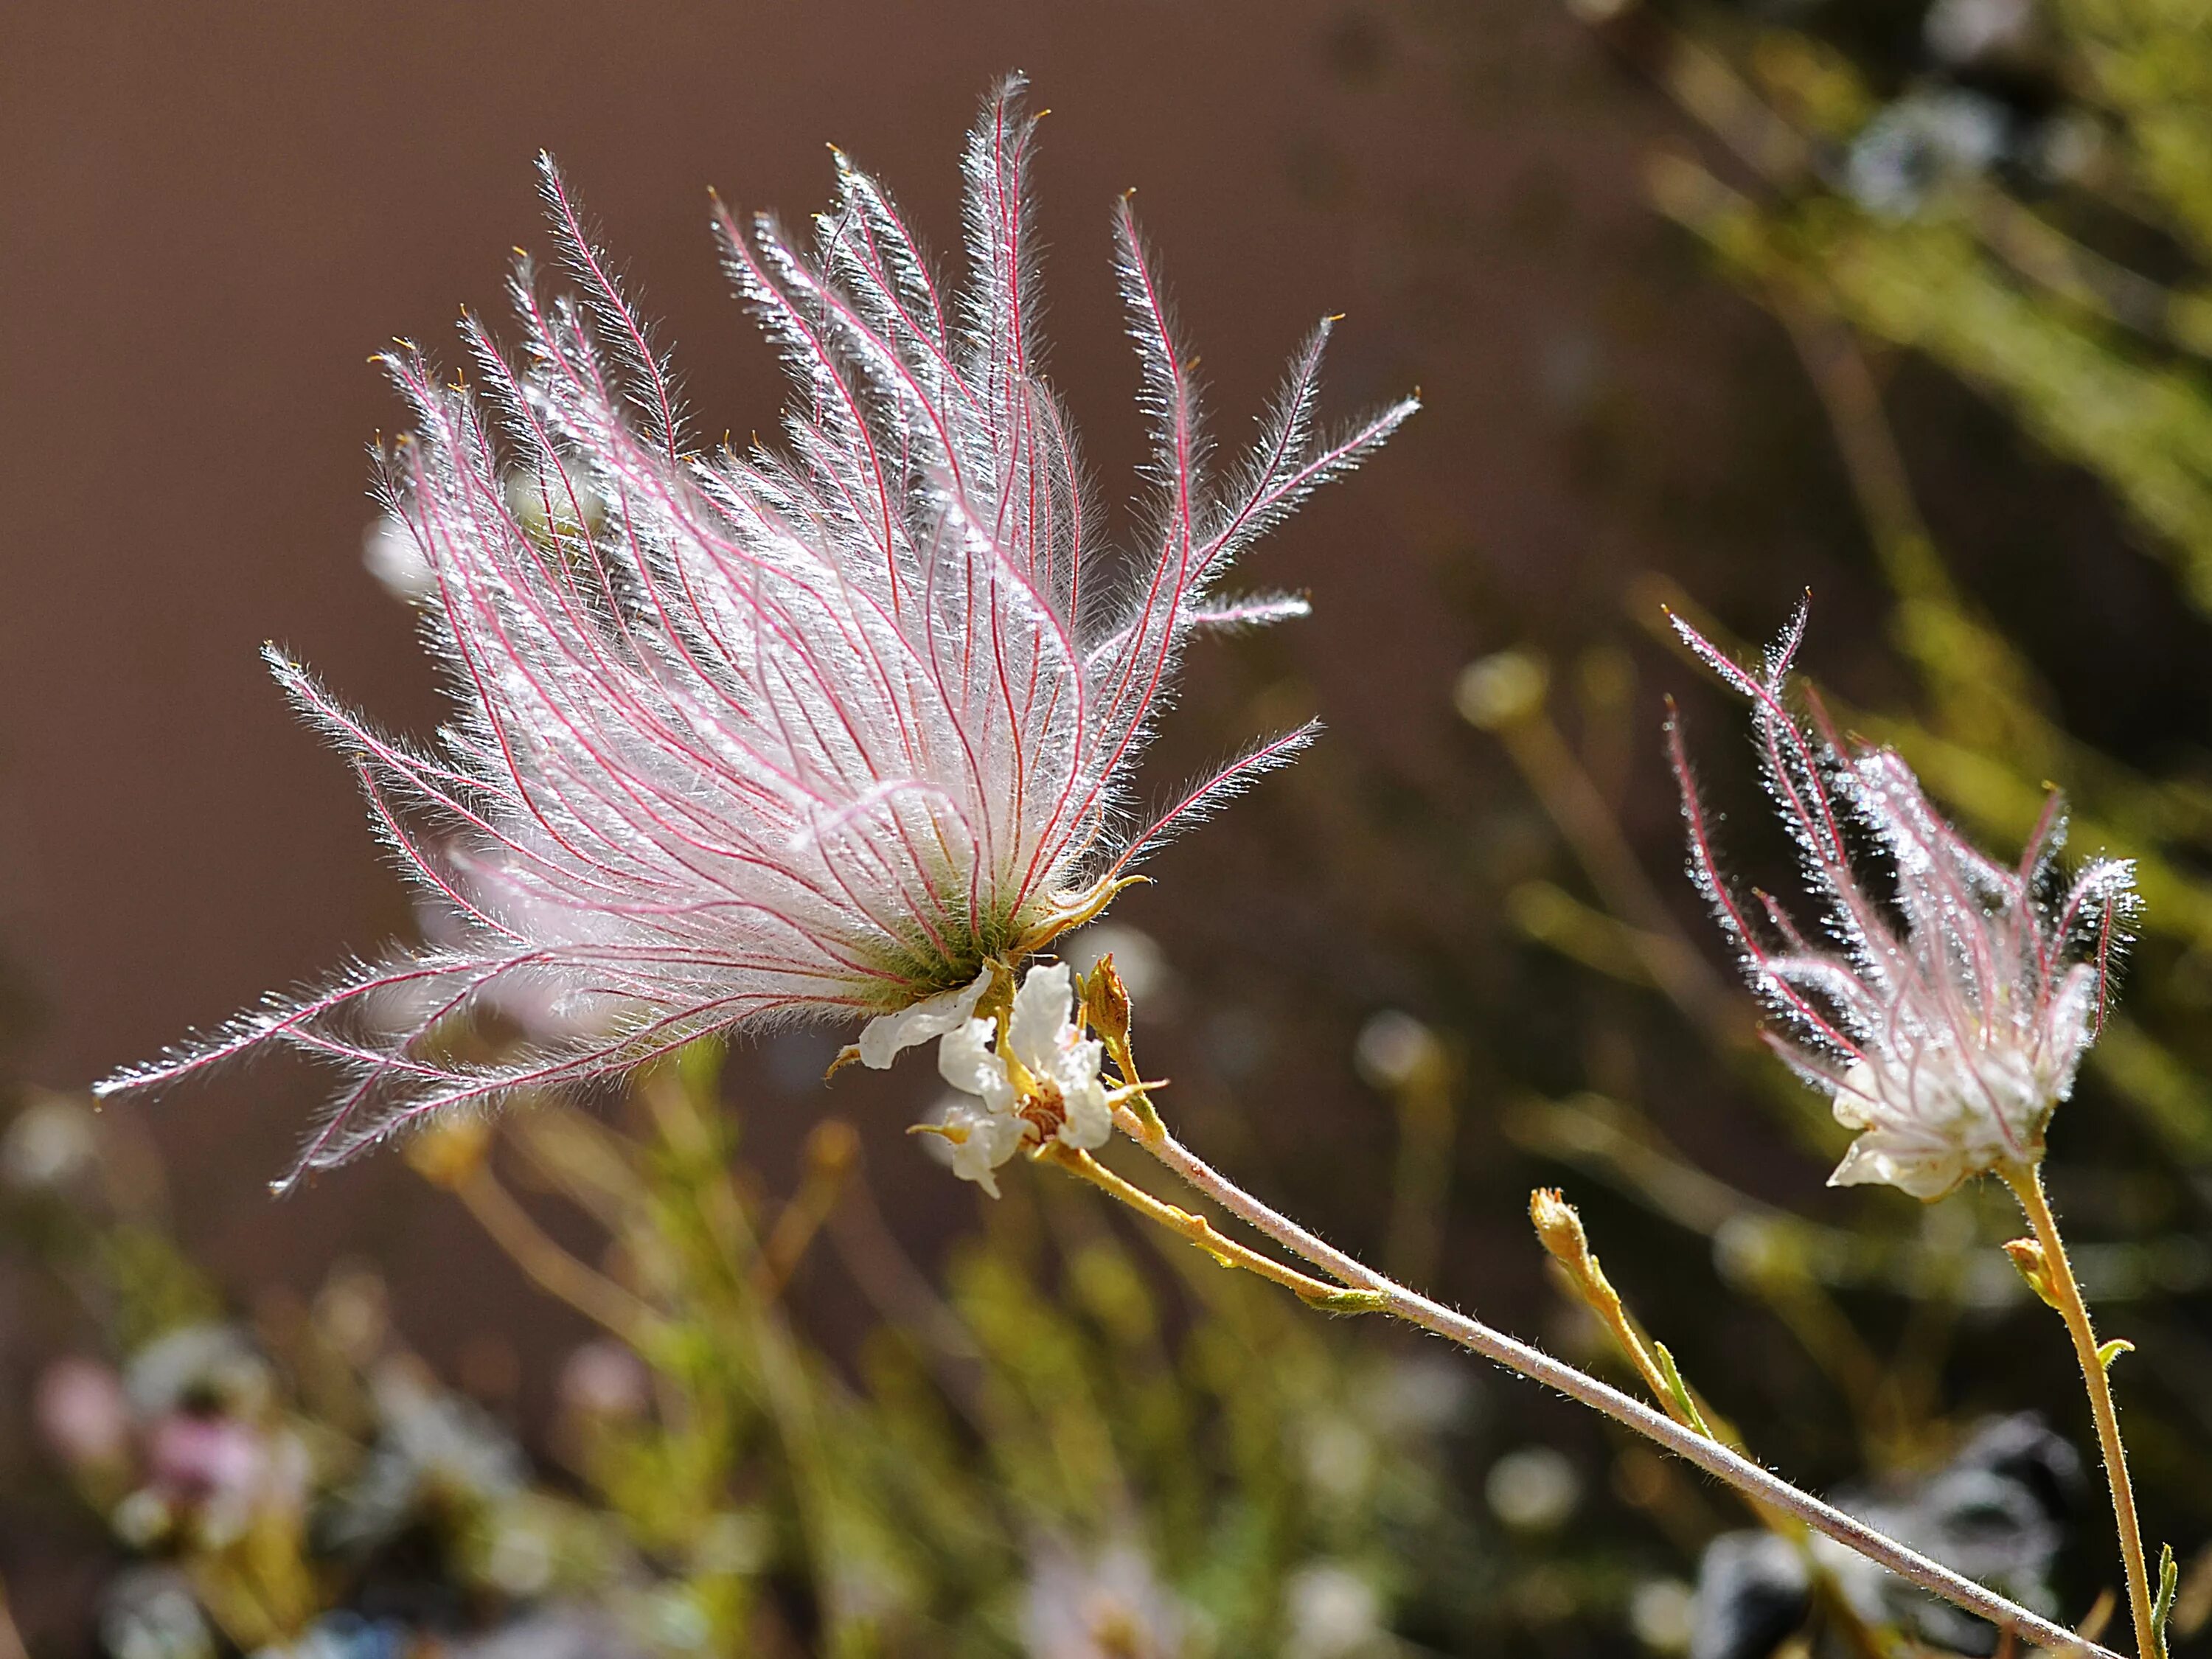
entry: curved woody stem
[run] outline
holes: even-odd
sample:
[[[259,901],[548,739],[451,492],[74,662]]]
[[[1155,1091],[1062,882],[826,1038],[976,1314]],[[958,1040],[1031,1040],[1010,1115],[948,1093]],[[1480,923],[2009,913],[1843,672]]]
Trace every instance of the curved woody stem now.
[[[2111,1491],[2138,1652],[2143,1659],[2157,1659],[2158,1652],[2152,1586],[2105,1357],[2100,1352],[2090,1317],[2045,1191],[2039,1164],[2011,1166],[2000,1171],[2021,1206],[2040,1247],[2041,1282],[2035,1286],[2065,1322],[2082,1373]]]
[[[2109,1650],[1934,1561],[1788,1482],[1729,1448],[1547,1353],[1418,1293],[1365,1266],[1249,1194],[1182,1145],[1150,1110],[1141,1116],[1125,1104],[1116,1109],[1116,1126],[1188,1184],[1280,1245],[1339,1279],[1348,1291],[1320,1304],[1340,1311],[1385,1311],[1590,1407],[1686,1459],[1759,1502],[1771,1505],[1903,1578],[2049,1652],[2099,1659],[2118,1659]],[[1125,1045],[1113,1044],[1128,1077]]]

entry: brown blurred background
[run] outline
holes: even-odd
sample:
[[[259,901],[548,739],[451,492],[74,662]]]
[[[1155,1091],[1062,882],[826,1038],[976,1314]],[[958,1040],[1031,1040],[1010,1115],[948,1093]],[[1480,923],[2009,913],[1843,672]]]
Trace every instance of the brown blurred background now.
[[[1051,109],[1038,184],[1057,376],[1079,413],[1107,502],[1121,507],[1142,438],[1109,265],[1108,204],[1133,186],[1212,388],[1217,432],[1236,441],[1299,332],[1325,309],[1348,313],[1330,390],[1342,412],[1418,384],[1431,406],[1368,472],[1331,490],[1253,562],[1258,581],[1310,588],[1316,619],[1207,663],[1158,760],[1157,785],[1280,715],[1320,712],[1333,750],[1455,790],[1473,763],[1448,714],[1452,672],[1541,613],[1606,608],[1623,526],[1593,494],[1576,434],[1593,404],[1632,387],[1642,466],[1688,489],[1726,447],[1704,356],[1759,319],[1696,271],[1638,202],[1634,165],[1657,115],[1546,0],[1456,8],[1323,3],[424,4],[374,6],[12,4],[0,21],[0,217],[8,235],[1,436],[6,598],[0,694],[0,871],[6,946],[34,1006],[27,1075],[69,1088],[410,926],[402,889],[376,857],[345,768],[291,719],[255,657],[274,638],[395,729],[426,732],[440,710],[406,614],[362,570],[367,442],[396,410],[368,356],[396,334],[447,350],[459,306],[497,307],[509,246],[539,240],[529,163],[540,146],[558,156],[673,344],[702,427],[767,430],[781,405],[777,366],[720,282],[706,231],[705,190],[799,216],[826,198],[831,140],[888,179],[945,256],[955,252],[956,148],[976,98],[999,72],[1022,67]],[[336,1255],[372,1255],[401,1285],[434,1272],[438,1294],[404,1317],[434,1349],[514,1288],[466,1225],[389,1161],[369,1161],[281,1206],[264,1194],[313,1100],[314,1079],[265,1062],[143,1108],[169,1152],[186,1237],[241,1284],[274,1271],[305,1283]],[[1124,905],[1127,921],[1224,954],[1269,895],[1237,848],[1259,820],[1252,805],[1159,865],[1164,885]]]

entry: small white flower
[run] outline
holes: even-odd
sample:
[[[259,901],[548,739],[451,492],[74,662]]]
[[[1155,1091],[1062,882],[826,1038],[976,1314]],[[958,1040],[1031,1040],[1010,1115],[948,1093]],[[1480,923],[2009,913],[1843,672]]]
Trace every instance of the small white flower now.
[[[1336,1659],[1370,1649],[1384,1632],[1382,1597],[1369,1579],[1346,1564],[1318,1560],[1299,1570],[1285,1586],[1289,1631],[1286,1651],[1297,1659]]]
[[[946,1163],[957,1177],[975,1182],[994,1199],[1000,1196],[994,1171],[1014,1156],[1028,1135],[1026,1121],[1008,1112],[1001,1113],[958,1099],[941,1109],[933,1125],[925,1127],[945,1141]]]
[[[992,1020],[969,1018],[944,1031],[939,1042],[939,1068],[945,1082],[975,1102],[957,1100],[930,1129],[951,1143],[952,1170],[998,1195],[992,1173],[1028,1140],[1060,1143],[1085,1152],[1103,1144],[1112,1133],[1112,1109],[1100,1074],[1104,1046],[1085,1036],[1075,1011],[1072,969],[1063,963],[1030,970],[1013,999],[1002,1041]],[[973,1008],[980,986],[961,994]]]

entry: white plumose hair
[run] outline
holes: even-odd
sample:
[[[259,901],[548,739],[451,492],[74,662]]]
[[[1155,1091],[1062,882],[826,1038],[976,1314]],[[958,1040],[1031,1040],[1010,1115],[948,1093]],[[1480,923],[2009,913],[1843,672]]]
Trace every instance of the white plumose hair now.
[[[335,1060],[347,1079],[297,1167],[322,1167],[441,1110],[619,1073],[703,1034],[811,1014],[950,1013],[989,960],[1018,961],[1101,906],[1133,857],[1305,740],[1298,731],[1245,755],[1148,823],[1130,810],[1128,778],[1194,630],[1298,614],[1294,599],[1219,599],[1216,584],[1238,554],[1322,483],[1352,466],[1413,410],[1410,399],[1325,439],[1312,424],[1325,323],[1298,353],[1255,445],[1224,490],[1212,483],[1189,374],[1125,201],[1116,216],[1121,276],[1157,433],[1151,513],[1134,545],[1101,546],[1063,409],[1040,375],[1025,173],[1035,131],[1012,79],[988,102],[965,150],[968,283],[950,295],[883,189],[838,156],[839,196],[805,247],[765,217],[746,230],[715,208],[729,273],[787,358],[797,387],[781,448],[696,446],[665,364],[547,162],[544,190],[576,297],[545,298],[526,258],[511,284],[525,338],[511,357],[466,319],[477,386],[445,381],[410,348],[388,360],[416,424],[385,461],[385,505],[419,552],[427,637],[450,678],[456,712],[434,749],[387,738],[273,651],[278,679],[355,762],[379,827],[410,875],[465,925],[443,939],[349,969],[309,995],[273,1000],[207,1040],[107,1079],[103,1093],[154,1085],[262,1042],[285,1042]],[[570,1016],[493,1060],[459,1060],[439,1034],[456,1015],[522,988]],[[952,1023],[929,1018],[871,1045],[884,1054]]]

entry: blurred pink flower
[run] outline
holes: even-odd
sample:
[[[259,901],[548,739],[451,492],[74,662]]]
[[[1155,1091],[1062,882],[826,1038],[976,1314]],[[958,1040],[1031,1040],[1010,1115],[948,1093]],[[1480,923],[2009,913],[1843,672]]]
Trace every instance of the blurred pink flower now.
[[[131,1417],[120,1378],[107,1365],[70,1356],[52,1363],[39,1377],[33,1415],[41,1435],[58,1456],[74,1470],[120,1467],[131,1450]]]
[[[270,1466],[270,1449],[264,1433],[253,1425],[222,1414],[177,1411],[166,1413],[147,1426],[146,1448],[149,1486],[175,1505],[228,1507],[244,1504],[261,1488]]]
[[[746,232],[716,206],[729,273],[788,358],[798,388],[781,451],[697,445],[661,357],[546,162],[544,191],[578,298],[544,299],[526,259],[511,284],[526,337],[518,360],[466,320],[477,386],[443,380],[410,348],[389,360],[417,423],[386,461],[386,508],[411,534],[428,576],[426,625],[454,685],[458,712],[434,751],[387,739],[273,650],[275,672],[313,720],[353,756],[377,824],[410,874],[465,922],[464,936],[345,971],[314,994],[271,1003],[158,1063],[118,1073],[101,1092],[148,1087],[268,1041],[325,1055],[347,1080],[294,1172],[328,1165],[440,1109],[616,1074],[708,1032],[814,1014],[887,1015],[973,983],[988,958],[1018,958],[1100,908],[1134,858],[1306,740],[1304,729],[1258,747],[1148,821],[1132,812],[1128,779],[1194,631],[1299,614],[1296,599],[1219,599],[1216,585],[1236,556],[1322,483],[1354,465],[1413,409],[1407,399],[1331,438],[1316,435],[1312,411],[1327,323],[1311,335],[1230,487],[1216,490],[1188,370],[1125,201],[1116,218],[1121,276],[1157,434],[1146,532],[1132,548],[1102,547],[1063,410],[1039,373],[1034,256],[1024,179],[1035,131],[1012,79],[988,103],[965,153],[968,286],[950,295],[881,187],[838,157],[839,198],[805,248],[765,217]],[[435,1038],[450,1015],[516,993],[554,1000],[567,1024],[495,1062],[457,1061]],[[397,1031],[366,1017],[364,1000],[410,986],[433,992]]]
[[[651,1407],[652,1375],[633,1350],[612,1341],[595,1340],[574,1348],[562,1364],[557,1380],[557,1395],[563,1408],[594,1418],[631,1418],[641,1415]]]
[[[2103,1012],[2116,954],[2137,903],[2130,860],[2095,859],[2064,883],[2057,866],[2065,820],[2054,793],[2015,868],[1989,860],[1936,811],[1908,765],[1893,750],[1840,739],[1810,694],[1810,731],[1788,708],[1788,674],[1807,620],[1802,606],[1754,677],[1675,617],[1676,632],[1723,680],[1752,702],[1762,769],[1814,896],[1825,902],[1832,949],[1810,943],[1769,895],[1754,894],[1767,927],[1759,927],[1719,873],[1709,825],[1675,721],[1668,734],[1688,827],[1692,874],[1742,956],[1748,978],[1784,1029],[1766,1033],[1772,1048],[1810,1085],[1832,1095],[1836,1118],[1859,1135],[1830,1178],[1832,1185],[1883,1182],[1931,1201],[1972,1176],[2040,1159],[2048,1117],[2068,1094]],[[1869,836],[1893,872],[1893,900],[1870,892],[1849,846],[1856,831]]]

